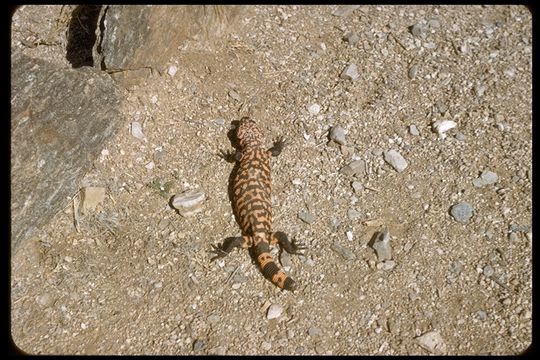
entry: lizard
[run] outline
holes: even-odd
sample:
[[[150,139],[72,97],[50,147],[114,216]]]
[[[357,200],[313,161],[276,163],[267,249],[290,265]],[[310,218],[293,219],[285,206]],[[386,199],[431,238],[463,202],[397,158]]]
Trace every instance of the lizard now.
[[[291,254],[304,255],[298,251],[306,248],[302,243],[291,242],[284,232],[272,232],[272,217],[271,194],[272,186],[271,177],[270,158],[279,156],[286,144],[283,137],[278,138],[270,149],[265,149],[263,143],[263,134],[255,122],[248,117],[242,117],[235,131],[237,146],[236,152],[222,152],[222,157],[229,162],[236,162],[236,171],[231,174],[232,185],[231,190],[231,199],[234,214],[241,229],[242,236],[225,238],[222,244],[212,245],[213,250],[209,251],[216,254],[211,261],[224,257],[237,247],[248,249],[258,265],[264,277],[280,288],[291,291],[296,290],[296,282],[282,270],[278,266],[269,252],[269,245],[279,244],[280,248]]]

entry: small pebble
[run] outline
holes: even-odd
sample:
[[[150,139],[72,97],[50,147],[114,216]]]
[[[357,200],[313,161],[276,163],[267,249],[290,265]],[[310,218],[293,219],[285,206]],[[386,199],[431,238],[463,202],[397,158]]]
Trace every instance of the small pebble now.
[[[338,126],[335,126],[331,128],[329,136],[331,140],[341,145],[345,145],[345,131],[342,127]]]
[[[446,136],[444,133],[453,128],[457,126],[457,123],[453,121],[449,120],[436,120],[432,125],[433,130],[438,133],[440,139],[444,139]]]
[[[454,274],[459,275],[461,272],[463,268],[463,265],[459,262],[453,262],[451,265],[451,270]]]
[[[355,254],[351,251],[344,247],[336,243],[333,243],[330,248],[345,259],[351,261],[355,260],[356,258]]]
[[[474,179],[472,184],[476,187],[482,187],[494,184],[498,181],[498,176],[496,173],[486,170],[484,170],[479,178]]]
[[[316,218],[311,212],[307,211],[301,211],[298,213],[298,217],[303,221],[308,224],[311,224],[315,222]]]
[[[341,223],[341,221],[335,217],[333,215],[329,220],[329,224],[334,228],[338,228]]]
[[[263,341],[261,344],[261,346],[262,350],[267,351],[269,351],[270,350],[272,346],[270,342]]]
[[[409,130],[410,134],[414,136],[418,136],[419,134],[419,132],[415,124],[409,126]]]
[[[308,329],[308,333],[311,337],[320,336],[322,335],[322,332],[320,328],[315,327],[311,327]]]
[[[348,230],[347,232],[346,230],[346,234],[348,241],[352,241],[353,239],[353,234],[352,230]]]
[[[340,17],[348,16],[349,15],[361,6],[359,5],[340,5],[333,11],[332,15]]]
[[[455,138],[459,141],[464,141],[466,140],[466,136],[460,132],[459,132],[455,134]]]
[[[352,184],[353,190],[354,188],[355,193],[359,193],[364,191],[364,187],[363,184],[357,181],[353,181]]]
[[[485,311],[481,310],[477,312],[478,316],[481,321],[483,321],[487,320],[487,313]]]
[[[512,302],[510,298],[505,298],[502,302],[502,304],[507,306],[511,305]]]
[[[44,307],[48,307],[52,305],[53,301],[52,297],[47,293],[43,293],[45,294],[40,295],[36,298],[36,302],[41,306]]]
[[[353,221],[359,219],[361,217],[361,213],[358,211],[354,209],[349,209],[347,213],[348,218]]]
[[[155,165],[154,161],[151,161],[144,166],[149,170],[150,170],[154,169]]]
[[[385,261],[377,264],[377,268],[380,269],[387,271],[388,271],[392,270],[395,266],[396,264],[394,260],[387,260]]]
[[[267,315],[267,319],[269,320],[278,318],[282,313],[283,312],[283,308],[281,305],[277,304],[273,304],[268,308]]]
[[[490,265],[486,265],[483,269],[483,272],[486,277],[491,277],[494,273],[494,269]]]
[[[378,260],[381,261],[388,260],[392,258],[392,249],[390,243],[390,235],[387,229],[382,232],[378,232],[375,240],[372,247],[376,252]]]
[[[411,25],[410,31],[413,36],[418,37],[423,37],[425,33],[425,28],[422,24],[418,23],[412,26]]]
[[[145,136],[142,131],[142,127],[140,123],[136,121],[133,121],[131,124],[131,135],[138,139],[143,140],[145,139]]]
[[[177,67],[173,65],[168,68],[168,73],[170,76],[174,76],[175,75],[177,71]]]
[[[180,214],[185,217],[191,216],[198,212],[202,211],[202,206],[205,199],[205,195],[203,191],[189,190],[185,192],[174,196],[172,202],[172,206],[177,209]]]
[[[320,112],[321,108],[319,104],[315,103],[308,105],[307,109],[311,115],[316,115]]]
[[[205,346],[206,345],[204,341],[199,339],[197,339],[193,344],[193,351],[196,352],[197,352],[203,349]]]
[[[446,345],[443,340],[439,332],[437,331],[431,331],[420,336],[415,339],[418,344],[423,348],[433,353],[442,353],[440,354],[446,353]]]
[[[482,97],[485,92],[487,88],[483,85],[481,84],[479,84],[475,86],[475,93],[477,97]]]
[[[350,80],[354,83],[359,77],[358,69],[356,65],[357,64],[348,64],[342,72],[340,76],[342,79],[346,79]]]
[[[532,228],[531,225],[527,225],[511,224],[509,227],[509,231],[512,232],[524,232],[526,233],[531,232]]]
[[[408,77],[411,79],[415,78],[417,76],[418,70],[418,65],[414,65],[410,67],[408,71]]]
[[[230,91],[229,89],[228,95],[233,99],[237,101],[240,101],[240,96],[238,92],[232,89]]]
[[[462,202],[457,204],[453,205],[450,211],[451,215],[453,216],[455,220],[463,224],[468,224],[469,220],[473,215],[474,208],[468,203],[466,202]]]
[[[350,163],[344,167],[340,170],[341,173],[347,176],[352,176],[354,175],[361,176],[365,175],[365,161],[363,160],[355,160]]]
[[[386,152],[384,152],[384,160],[393,167],[396,171],[401,172],[405,170],[408,165],[408,163],[407,162],[399,152],[395,150],[390,150]]]
[[[347,42],[351,45],[356,45],[360,39],[357,33],[352,32],[348,32],[343,38],[343,40]]]

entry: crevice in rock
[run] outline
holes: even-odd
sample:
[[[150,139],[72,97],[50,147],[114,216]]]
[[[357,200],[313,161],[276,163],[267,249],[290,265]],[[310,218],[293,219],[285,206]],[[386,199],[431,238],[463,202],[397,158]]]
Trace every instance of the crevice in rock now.
[[[102,6],[100,5],[78,5],[72,13],[68,31],[68,39],[66,49],[66,59],[71,63],[73,68],[79,68],[83,66],[93,66],[93,60],[92,49],[96,40],[96,30],[99,16]]]

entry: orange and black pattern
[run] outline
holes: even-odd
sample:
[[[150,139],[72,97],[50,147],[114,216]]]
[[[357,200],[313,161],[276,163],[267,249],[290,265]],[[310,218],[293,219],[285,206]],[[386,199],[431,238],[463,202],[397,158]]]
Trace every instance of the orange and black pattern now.
[[[282,139],[275,142],[273,147],[267,150],[263,149],[263,134],[253,121],[244,116],[236,129],[236,136],[239,148],[236,154],[228,154],[229,161],[237,161],[237,167],[232,186],[232,200],[234,212],[242,231],[242,237],[230,237],[225,239],[223,243],[212,250],[216,255],[211,260],[226,256],[233,248],[238,247],[250,249],[252,255],[256,260],[264,276],[280,288],[293,291],[297,285],[275,262],[269,252],[269,245],[279,244],[282,249],[292,254],[299,254],[298,250],[305,249],[302,245],[291,242],[283,232],[272,232],[271,179],[270,158],[280,154],[285,144]]]

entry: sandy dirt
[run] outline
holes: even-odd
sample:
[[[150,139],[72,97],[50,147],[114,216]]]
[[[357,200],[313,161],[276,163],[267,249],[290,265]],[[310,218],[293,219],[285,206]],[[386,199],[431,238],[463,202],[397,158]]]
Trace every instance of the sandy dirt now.
[[[123,106],[125,125],[109,143],[79,186],[106,187],[105,201],[94,211],[78,212],[75,227],[73,201],[82,201],[78,193],[48,226],[18,248],[11,258],[11,333],[14,343],[25,352],[43,354],[515,354],[526,350],[532,340],[531,192],[532,188],[532,17],[524,6],[362,6],[345,16],[334,16],[337,6],[252,6],[242,18],[243,26],[214,48],[190,41],[178,49],[177,55],[140,85],[127,90]],[[309,246],[305,256],[274,255],[300,286],[294,293],[279,290],[264,278],[245,250],[234,250],[228,257],[211,263],[211,245],[239,234],[227,193],[231,165],[217,155],[232,148],[227,135],[232,121],[250,115],[265,132],[268,143],[282,134],[289,144],[273,162],[274,228]],[[205,192],[201,213],[184,218],[168,205],[171,197],[191,188]],[[393,260],[380,262],[372,245],[374,235],[385,228],[389,230]],[[466,225],[455,220],[449,209],[464,201],[475,210]],[[409,164],[400,173],[385,161],[385,152],[395,149]],[[364,173],[343,175],[341,169],[354,160],[364,160]],[[479,188],[472,183],[486,170],[497,174],[497,181]],[[345,130],[345,146],[329,140],[329,129],[339,126]],[[457,125],[440,136],[432,127],[437,120],[454,121]],[[358,77],[355,81],[339,76],[349,63],[357,65]],[[146,140],[136,139],[129,131],[132,121],[140,121]],[[267,319],[270,306],[279,312],[278,318]],[[307,212],[314,220],[308,224],[298,216]],[[171,65],[178,69],[172,77],[168,72]]]

